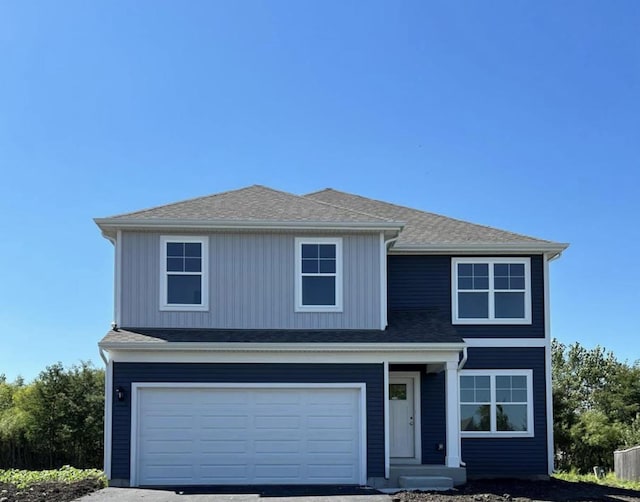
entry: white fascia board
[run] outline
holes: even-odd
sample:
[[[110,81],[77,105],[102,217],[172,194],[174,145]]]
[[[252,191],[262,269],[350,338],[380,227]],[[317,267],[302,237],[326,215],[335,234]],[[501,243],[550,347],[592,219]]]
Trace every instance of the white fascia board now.
[[[559,256],[568,246],[568,244],[562,243],[472,243],[468,244],[435,244],[420,246],[395,246],[390,249],[389,254],[416,254],[431,255],[448,254],[471,255],[483,254],[500,255],[507,255],[515,253],[545,254],[554,257]]]
[[[102,231],[105,237],[112,235],[118,230],[156,230],[160,231],[185,230],[276,230],[288,229],[293,230],[342,230],[361,231],[392,230],[398,233],[404,226],[404,222],[390,222],[386,221],[374,222],[337,222],[315,221],[290,221],[218,220],[134,219],[121,220],[110,218],[95,218],[94,221]]]
[[[514,348],[547,347],[549,344],[547,338],[465,338],[464,340],[467,347],[504,348]]]
[[[168,363],[265,363],[284,364],[293,363],[316,364],[320,363],[343,364],[382,364],[386,361],[390,363],[423,364],[439,364],[450,362],[457,365],[460,351],[456,350],[442,351],[437,352],[428,350],[419,351],[408,349],[402,352],[389,352],[382,350],[375,352],[285,352],[233,351],[210,351],[194,350],[186,351],[118,350],[114,349],[109,352],[114,363],[129,362],[141,363],[145,362]]]
[[[412,351],[446,352],[451,351],[460,351],[465,347],[465,343],[407,343],[403,344],[393,343],[313,343],[309,344],[297,343],[246,343],[222,342],[218,343],[204,342],[105,342],[98,345],[108,352],[115,350],[122,351],[212,351],[221,352],[364,352],[384,352],[388,353]]]

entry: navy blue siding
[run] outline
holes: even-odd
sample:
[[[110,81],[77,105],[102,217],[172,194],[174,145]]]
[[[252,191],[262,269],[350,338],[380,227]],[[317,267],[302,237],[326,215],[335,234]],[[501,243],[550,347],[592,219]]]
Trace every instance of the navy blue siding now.
[[[438,451],[436,447],[440,444],[446,445],[446,411],[445,388],[445,371],[435,374],[423,374],[421,381],[422,406],[421,410],[422,422],[422,464],[432,464],[443,465],[445,461],[445,450]]]
[[[122,387],[125,391],[126,398],[124,402],[113,401],[112,452],[112,478],[129,480],[130,473],[131,382],[221,382],[244,383],[271,382],[296,383],[320,383],[365,382],[367,391],[367,464],[369,477],[384,477],[384,421],[383,364],[202,364],[132,363],[114,363],[113,374],[113,387]]]
[[[440,310],[444,318],[451,321],[451,256],[408,256],[390,255],[388,259],[388,305],[390,310],[398,310],[436,308]],[[532,325],[455,325],[456,331],[463,337],[483,337],[500,338],[535,337],[544,338],[544,290],[543,261],[541,256],[531,256],[532,314]]]
[[[547,475],[548,471],[546,417],[545,356],[545,348],[468,348],[468,361],[463,369],[533,369],[534,438],[462,438],[462,459],[467,465],[467,473],[469,477],[488,476],[524,476]]]

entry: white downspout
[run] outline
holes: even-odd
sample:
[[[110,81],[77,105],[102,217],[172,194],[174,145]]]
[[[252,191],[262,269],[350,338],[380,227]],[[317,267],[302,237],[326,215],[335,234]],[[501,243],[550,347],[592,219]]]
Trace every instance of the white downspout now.
[[[461,360],[458,365],[458,372],[463,369],[466,363],[468,358],[468,353],[466,345],[463,349],[463,356]],[[466,467],[466,463],[462,460],[461,454],[462,450],[461,437],[460,431],[458,431],[458,438],[460,457],[460,464],[462,467]]]
[[[99,353],[106,366],[105,371],[105,400],[104,417],[103,446],[104,454],[103,458],[105,475],[109,481],[111,478],[111,461],[112,453],[111,449],[112,433],[112,412],[113,394],[112,390],[113,386],[113,361],[105,355],[105,351],[99,346]]]
[[[463,349],[463,356],[461,360],[458,365],[458,371],[462,370],[465,365],[467,361],[468,357],[467,347],[465,346]]]
[[[383,410],[384,414],[384,459],[385,479],[389,479],[390,475],[390,435],[389,412],[389,362],[385,360],[383,363],[383,373],[384,371],[383,380],[384,390],[383,394],[384,396],[384,406]]]
[[[385,330],[388,324],[387,313],[388,308],[387,301],[387,250],[390,244],[394,242],[398,239],[398,236],[385,241],[383,231],[380,234],[380,329]]]
[[[550,477],[555,470],[554,459],[555,454],[554,447],[553,412],[552,387],[552,373],[551,369],[552,361],[550,331],[550,327],[549,268],[549,262],[559,257],[561,252],[549,258],[547,255],[543,255],[543,271],[544,293],[544,319],[545,341],[545,381],[546,409],[547,421],[546,426],[547,439],[548,471]]]

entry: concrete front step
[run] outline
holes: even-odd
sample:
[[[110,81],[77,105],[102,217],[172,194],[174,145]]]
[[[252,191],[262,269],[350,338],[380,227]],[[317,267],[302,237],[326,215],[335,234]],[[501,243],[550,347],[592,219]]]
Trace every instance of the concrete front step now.
[[[452,478],[443,476],[400,476],[398,485],[402,488],[410,490],[431,490],[444,491],[452,489],[454,485]]]

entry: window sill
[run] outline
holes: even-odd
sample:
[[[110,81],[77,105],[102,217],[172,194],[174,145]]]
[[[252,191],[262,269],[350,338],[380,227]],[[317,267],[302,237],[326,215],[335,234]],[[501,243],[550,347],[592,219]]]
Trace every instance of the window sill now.
[[[161,311],[185,311],[189,312],[191,311],[198,312],[209,311],[209,307],[206,305],[163,305],[158,309]]]
[[[335,312],[339,313],[343,312],[342,306],[298,306],[294,309],[296,313],[303,313],[308,312],[312,313]]]
[[[504,432],[500,433],[496,432],[461,432],[460,435],[461,438],[473,438],[484,439],[482,438],[495,439],[532,438],[536,436],[531,432]]]
[[[531,325],[532,323],[531,319],[453,319],[451,324],[458,325]]]

